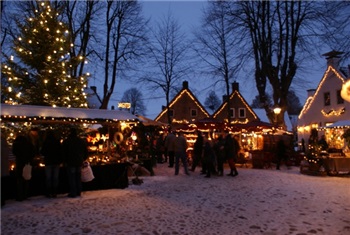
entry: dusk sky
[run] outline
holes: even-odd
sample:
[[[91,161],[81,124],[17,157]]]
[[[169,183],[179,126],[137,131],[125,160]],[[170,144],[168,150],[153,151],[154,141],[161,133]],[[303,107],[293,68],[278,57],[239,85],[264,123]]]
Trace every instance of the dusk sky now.
[[[146,18],[150,18],[150,24],[155,23],[161,19],[170,11],[181,26],[183,31],[188,32],[187,37],[191,38],[193,28],[198,27],[202,16],[202,9],[207,6],[207,1],[141,1],[143,6],[143,11]],[[301,103],[303,105],[307,97],[307,89],[316,88],[326,69],[326,61],[320,54],[320,60],[315,63],[306,71],[301,72],[296,75],[302,78],[303,84],[298,84],[294,88],[298,95]],[[164,97],[164,93],[160,91],[155,94],[154,93],[150,94],[147,90],[140,89],[143,95],[145,105],[147,109],[146,112],[146,116],[153,119],[161,112],[161,107],[166,104],[165,98],[158,98],[160,97]],[[254,83],[243,78],[237,78],[237,80],[240,84],[240,92],[249,104],[257,94]],[[196,95],[200,102],[204,105],[205,99],[210,89],[207,88],[208,83],[201,81],[189,81],[189,89]],[[116,93],[117,93],[110,102],[110,106],[115,105],[121,98],[126,90],[130,87],[135,87],[135,85],[126,84],[126,83],[119,80],[122,84],[123,88],[117,88]],[[215,91],[220,99],[222,96],[221,91]],[[251,75],[246,75],[250,77]]]
[[[202,9],[206,6],[207,2],[205,1],[200,1],[142,1],[143,11],[146,19],[150,18],[150,23],[153,24],[161,20],[170,12],[178,22],[181,27],[181,31],[188,32],[188,38],[192,37],[192,29],[195,27],[200,25],[200,21]],[[147,107],[146,116],[153,119],[161,112],[161,107],[166,104],[165,98],[156,98],[161,96],[164,97],[164,93],[160,91],[156,94],[149,94],[149,92],[140,90],[143,94],[145,107]],[[199,88],[198,87],[199,84],[195,84],[191,81],[189,81],[189,87],[193,92],[195,87]],[[117,99],[122,97],[124,92],[118,90],[119,95],[117,95]],[[199,98],[201,103],[204,103],[205,96]],[[195,90],[206,95],[207,91],[203,92],[200,91],[202,90],[197,89]]]
[[[188,1],[158,1],[140,0],[143,10],[144,17],[150,20],[150,25],[157,23],[170,12],[181,27],[181,30],[185,32],[188,40],[192,37],[194,28],[199,28],[202,15],[202,9],[206,7],[208,3],[204,0]],[[164,92],[160,90],[156,93],[148,91],[147,89],[118,78],[114,92],[109,103],[109,109],[113,106],[117,107],[125,91],[134,87],[140,90],[143,95],[146,112],[146,117],[153,119],[161,112],[162,105],[166,105]],[[307,94],[306,90],[316,88],[322,77],[326,69],[326,59],[320,55],[319,60],[315,62],[303,71],[298,71],[295,79],[292,84],[292,89],[296,91],[302,105],[304,104]],[[212,89],[210,81],[206,81],[200,77],[194,77],[197,75],[189,74],[187,78],[182,79],[189,81],[189,88],[203,105],[208,94]],[[245,99],[250,104],[257,94],[256,88],[254,83],[253,72],[240,74],[235,80],[240,83],[240,92]],[[102,96],[102,90],[103,82],[99,73],[95,71],[88,71],[92,74],[88,86],[97,86],[97,92]],[[220,100],[224,91],[218,87],[214,87],[216,93]],[[248,66],[244,69],[247,71],[253,71],[254,68]],[[329,52],[329,49],[325,49],[323,53]],[[300,80],[296,83],[295,80]],[[179,81],[180,85],[183,82]]]

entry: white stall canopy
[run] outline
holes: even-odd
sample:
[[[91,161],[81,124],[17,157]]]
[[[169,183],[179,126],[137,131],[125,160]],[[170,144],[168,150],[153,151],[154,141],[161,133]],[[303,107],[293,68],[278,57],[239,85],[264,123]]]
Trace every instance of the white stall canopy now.
[[[129,121],[138,121],[138,117],[126,111],[116,110],[89,109],[77,108],[55,107],[45,106],[23,105],[17,105],[1,104],[1,120],[15,120],[20,121],[21,119],[24,121],[74,121],[80,122],[85,121],[90,121],[95,123],[104,122]]]

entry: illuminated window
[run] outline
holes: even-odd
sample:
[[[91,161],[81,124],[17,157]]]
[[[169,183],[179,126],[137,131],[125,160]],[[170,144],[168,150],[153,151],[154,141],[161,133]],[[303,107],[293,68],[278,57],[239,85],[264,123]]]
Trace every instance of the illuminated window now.
[[[174,110],[172,109],[170,109],[168,110],[169,114],[170,117],[174,117]]]
[[[325,92],[324,95],[324,106],[328,106],[332,104],[331,103],[330,92]]]
[[[341,92],[341,90],[337,90],[337,104],[343,104],[344,103],[344,99],[342,98],[340,94]]]
[[[235,109],[234,108],[230,108],[230,116],[231,118],[235,118]]]
[[[244,108],[239,108],[239,118],[245,118],[246,116],[246,109]]]
[[[197,110],[195,109],[191,109],[191,117],[196,117],[197,115]]]

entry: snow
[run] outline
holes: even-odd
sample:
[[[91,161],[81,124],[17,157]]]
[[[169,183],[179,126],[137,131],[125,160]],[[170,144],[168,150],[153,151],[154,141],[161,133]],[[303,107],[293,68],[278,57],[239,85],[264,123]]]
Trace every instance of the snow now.
[[[12,116],[35,117],[58,118],[63,118],[70,119],[68,118],[77,119],[90,119],[119,120],[133,120],[137,119],[137,117],[128,112],[119,110],[111,110],[91,109],[75,108],[55,107],[45,106],[23,105],[17,105],[1,104],[1,116]]]
[[[270,121],[268,117],[267,116],[265,109],[258,108],[254,108],[253,110],[257,116],[258,116],[261,121],[265,122],[270,123]],[[284,115],[284,119],[286,127],[288,131],[292,131],[293,129],[292,121],[291,120],[287,112],[285,112]]]
[[[144,183],[140,185],[130,185],[125,189],[113,189],[97,191],[84,191],[80,198],[68,198],[65,194],[53,199],[49,199],[42,196],[33,197],[28,200],[20,202],[9,200],[1,210],[2,234],[126,234],[138,234],[142,235],[155,234],[192,234],[211,235],[256,234],[275,235],[284,234],[350,234],[350,177],[311,176],[300,174],[298,167],[287,168],[283,167],[280,171],[269,169],[238,168],[239,174],[236,178],[228,176],[205,178],[199,172],[198,168],[189,176],[185,175],[182,167],[179,175],[175,176],[173,168],[168,168],[168,164],[159,164],[154,168],[155,176],[140,176]],[[225,173],[228,173],[228,166],[225,164]]]

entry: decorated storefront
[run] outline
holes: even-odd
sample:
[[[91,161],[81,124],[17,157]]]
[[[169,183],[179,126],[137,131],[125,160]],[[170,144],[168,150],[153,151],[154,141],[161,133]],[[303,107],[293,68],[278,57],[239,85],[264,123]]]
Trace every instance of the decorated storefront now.
[[[305,158],[301,165],[301,173],[319,175],[329,175],[350,174],[350,160],[348,152],[347,133],[349,132],[350,108],[350,78],[349,70],[345,67],[340,67],[340,60],[343,52],[333,51],[323,54],[327,61],[327,68],[316,89],[308,89],[308,97],[298,118],[298,138],[300,151],[305,152]]]
[[[252,162],[254,168],[264,168],[271,167],[272,163],[276,161],[276,144],[281,138],[284,141],[289,159],[294,159],[295,155],[293,149],[293,135],[290,133],[272,124],[256,120],[242,124],[236,124],[230,125],[225,122],[218,121],[211,118],[205,118],[207,119],[202,119],[195,122],[178,128],[177,131],[182,131],[187,139],[188,145],[188,153],[189,161],[191,162],[193,147],[197,137],[197,130],[200,131],[205,138],[214,141],[220,135],[227,131],[233,136],[237,136],[242,150],[242,159],[238,159],[238,163],[246,162],[248,161]],[[299,161],[294,164],[299,164],[300,160]]]
[[[32,139],[39,149],[45,137],[46,130],[53,130],[57,137],[63,141],[69,133],[69,129],[73,127],[77,129],[80,137],[87,141],[89,153],[88,159],[95,175],[94,181],[88,184],[84,184],[85,190],[90,190],[104,188],[125,188],[128,184],[127,171],[129,157],[133,156],[140,143],[141,135],[138,131],[138,127],[140,123],[139,119],[135,116],[125,111],[70,108],[42,106],[1,104],[1,130],[2,136],[8,143],[11,148],[13,142],[17,135],[26,135]],[[36,195],[41,194],[44,188],[44,169],[43,158],[38,151],[33,163],[33,176],[31,180],[32,195]],[[66,190],[67,184],[64,171],[59,175],[62,178],[60,182],[61,192]],[[14,156],[10,154],[9,158],[11,170],[10,171],[13,176],[16,165]]]

